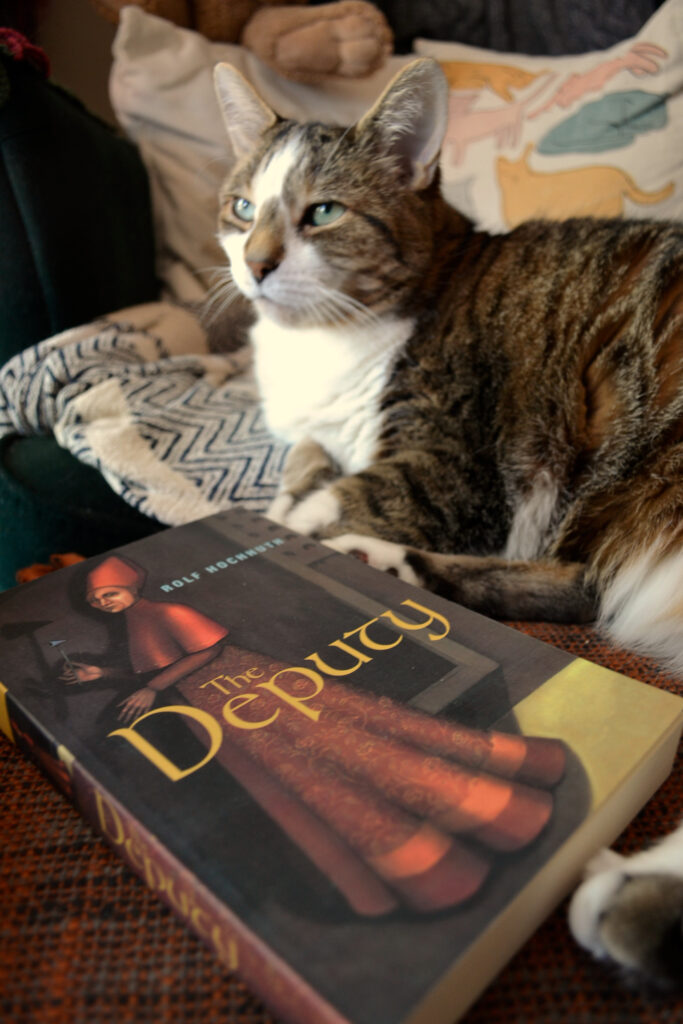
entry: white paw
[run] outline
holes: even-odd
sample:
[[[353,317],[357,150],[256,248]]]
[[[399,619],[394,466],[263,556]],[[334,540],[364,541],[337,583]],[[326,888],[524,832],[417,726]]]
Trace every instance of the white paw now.
[[[653,988],[672,991],[683,989],[683,877],[657,872],[634,873],[613,870],[594,875],[577,890],[570,908],[570,924],[577,940],[599,959],[610,961],[634,980]]]
[[[626,858],[606,846],[597,852],[589,861],[584,869],[584,881],[596,874],[621,868],[624,864]]]
[[[604,913],[623,884],[626,876],[622,870],[615,868],[594,872],[579,886],[573,895],[569,906],[568,919],[570,929],[576,941],[596,957],[603,958],[608,955],[599,933],[599,926]]]
[[[266,516],[270,519],[282,525],[286,525],[286,519],[294,503],[294,499],[291,494],[282,491],[273,501],[266,512]]]
[[[404,546],[377,538],[356,534],[345,534],[324,542],[328,546],[341,553],[352,554],[360,558],[372,567],[384,572],[390,572],[407,582],[417,586],[421,585],[420,579],[405,559],[407,550]]]
[[[330,490],[322,489],[309,495],[300,502],[294,505],[281,522],[289,528],[306,535],[311,535],[335,522],[339,519],[341,508],[338,500]]]

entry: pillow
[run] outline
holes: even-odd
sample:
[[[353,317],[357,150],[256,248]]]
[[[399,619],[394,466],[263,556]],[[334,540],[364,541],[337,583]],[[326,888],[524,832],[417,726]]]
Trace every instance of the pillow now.
[[[280,116],[302,120],[316,119],[336,124],[349,124],[360,118],[389,81],[413,57],[392,57],[373,77],[357,80],[341,79],[318,86],[303,85],[282,78],[246,50],[236,45],[211,42],[196,32],[181,28],[129,5],[122,10],[114,43],[110,90],[111,102],[120,123],[138,146],[150,176],[158,252],[158,272],[170,297],[186,301],[200,299],[215,278],[215,268],[225,266],[225,257],[216,240],[219,189],[233,158],[213,88],[213,67],[222,60],[233,64]]]
[[[415,52],[438,58],[452,84],[450,124],[441,164],[445,197],[483,229],[501,232],[532,216],[564,217],[583,214],[679,217],[683,216],[683,12],[680,0],[668,0],[635,37],[604,51],[569,57],[530,57],[486,51],[461,44],[417,40]],[[114,43],[110,95],[118,120],[137,144],[150,175],[158,249],[158,271],[169,297],[184,301],[203,298],[225,260],[215,238],[219,188],[233,158],[213,89],[213,65],[226,60],[239,69],[269,105],[284,117],[347,125],[359,119],[410,56],[392,57],[378,73],[362,81],[341,79],[313,87],[284,79],[240,46],[213,42],[133,6],[124,7]]]
[[[437,58],[451,84],[449,126],[441,163],[444,196],[483,229],[499,233],[533,217],[565,218],[580,215],[683,218],[683,4],[678,0],[668,0],[635,36],[608,49],[570,57],[532,57],[487,51],[455,43],[415,40],[415,53]]]

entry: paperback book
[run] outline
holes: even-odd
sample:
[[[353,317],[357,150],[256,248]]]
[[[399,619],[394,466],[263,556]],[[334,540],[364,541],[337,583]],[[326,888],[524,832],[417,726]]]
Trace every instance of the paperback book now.
[[[668,775],[683,723],[683,700],[557,650],[243,510],[233,510],[138,541],[0,595],[0,729],[38,763],[112,847],[282,1019],[298,1024],[449,1024],[458,1018],[579,878],[582,866],[597,848],[611,842]]]

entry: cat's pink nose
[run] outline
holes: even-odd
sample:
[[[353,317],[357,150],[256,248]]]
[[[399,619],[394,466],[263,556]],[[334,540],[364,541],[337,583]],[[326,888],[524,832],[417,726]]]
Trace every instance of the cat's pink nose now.
[[[265,259],[253,259],[247,258],[246,262],[253,276],[258,283],[262,282],[266,276],[274,270],[278,266],[278,262],[275,258]]]

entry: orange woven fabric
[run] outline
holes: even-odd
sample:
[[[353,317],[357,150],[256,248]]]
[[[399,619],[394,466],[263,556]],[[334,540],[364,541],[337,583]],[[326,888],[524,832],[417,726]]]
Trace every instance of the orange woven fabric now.
[[[221,968],[209,952],[122,863],[36,769],[8,743],[0,739],[2,782],[0,793],[0,1019],[10,1024],[229,1024],[275,1024],[258,1000],[234,977]],[[661,1000],[624,989],[616,978],[577,948],[567,932],[564,905],[541,927],[463,1020],[470,1024],[683,1024],[683,1000]],[[518,627],[537,638],[657,686],[679,692],[681,685],[666,677],[650,660],[613,650],[592,631],[582,627],[522,624]],[[617,847],[625,851],[635,849],[675,826],[683,817],[683,762],[680,755],[674,773],[623,835]]]

